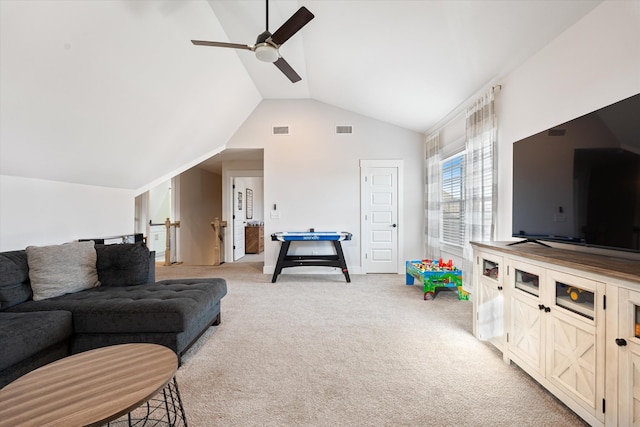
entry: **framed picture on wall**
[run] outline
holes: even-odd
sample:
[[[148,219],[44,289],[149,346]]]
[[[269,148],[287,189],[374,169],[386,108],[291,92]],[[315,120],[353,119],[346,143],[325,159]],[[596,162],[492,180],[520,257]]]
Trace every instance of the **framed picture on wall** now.
[[[246,219],[252,219],[253,217],[253,193],[252,189],[247,188],[246,191]]]
[[[237,192],[237,201],[238,211],[242,211],[242,205],[243,205],[242,201],[243,197],[243,193],[241,192]]]

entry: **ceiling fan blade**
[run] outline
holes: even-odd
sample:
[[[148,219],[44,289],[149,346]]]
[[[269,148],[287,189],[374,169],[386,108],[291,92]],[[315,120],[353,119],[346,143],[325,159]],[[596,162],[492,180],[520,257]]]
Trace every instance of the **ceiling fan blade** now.
[[[279,59],[274,62],[274,65],[284,73],[289,80],[293,83],[295,83],[301,80],[301,78],[293,69],[284,59],[285,58],[280,57]]]
[[[281,45],[285,42],[315,17],[307,8],[303,6],[296,12],[281,26],[275,31],[271,37],[271,39],[277,46]]]
[[[252,46],[240,44],[233,43],[219,42],[206,41],[194,40],[190,41],[195,45],[209,46],[218,47],[232,48],[250,50],[254,49]]]

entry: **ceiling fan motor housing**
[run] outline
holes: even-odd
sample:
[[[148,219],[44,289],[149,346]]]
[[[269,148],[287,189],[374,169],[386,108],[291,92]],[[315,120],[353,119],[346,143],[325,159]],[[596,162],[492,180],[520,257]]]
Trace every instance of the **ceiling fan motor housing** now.
[[[257,46],[265,42],[273,35],[267,30],[258,35],[256,41],[255,45]]]

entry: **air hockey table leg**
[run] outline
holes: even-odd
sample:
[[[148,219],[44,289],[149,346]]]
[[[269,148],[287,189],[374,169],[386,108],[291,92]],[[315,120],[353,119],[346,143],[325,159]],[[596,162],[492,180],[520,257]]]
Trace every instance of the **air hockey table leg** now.
[[[289,241],[282,241],[281,246],[277,262],[274,271],[272,278],[272,283],[275,283],[277,279],[277,276],[281,273],[285,259],[287,255],[289,247],[291,242]]]
[[[341,244],[340,241],[336,240],[337,241],[333,241],[333,242],[341,269],[344,275],[346,280],[348,283],[351,281],[349,275],[346,263],[343,252],[341,248]]]

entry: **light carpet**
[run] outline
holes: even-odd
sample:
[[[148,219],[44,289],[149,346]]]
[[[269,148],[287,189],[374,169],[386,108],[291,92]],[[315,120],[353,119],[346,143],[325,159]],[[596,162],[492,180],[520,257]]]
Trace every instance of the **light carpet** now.
[[[496,348],[472,337],[472,302],[458,300],[455,291],[441,291],[433,301],[423,301],[421,291],[404,284],[404,275],[352,275],[352,283],[346,283],[342,275],[315,275],[283,274],[274,285],[269,275],[262,274],[262,263],[232,263],[217,267],[157,266],[156,279],[195,277],[222,277],[228,281],[228,294],[222,301],[222,324],[208,330],[185,356],[177,377],[189,425],[193,427],[206,426],[585,426],[584,422],[516,366],[505,364]]]

